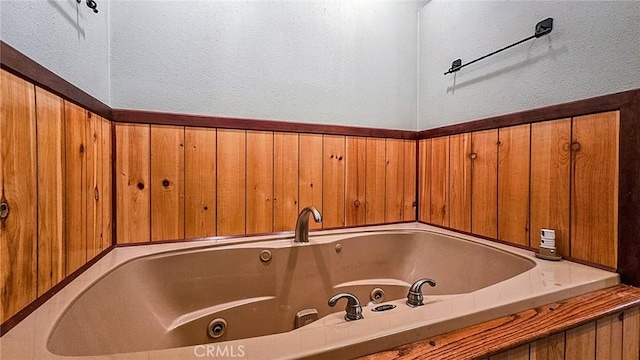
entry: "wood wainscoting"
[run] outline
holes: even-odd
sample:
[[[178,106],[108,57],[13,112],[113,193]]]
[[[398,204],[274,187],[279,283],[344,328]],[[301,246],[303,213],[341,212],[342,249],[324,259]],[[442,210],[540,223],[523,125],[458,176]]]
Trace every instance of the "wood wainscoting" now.
[[[556,229],[557,252],[562,256],[616,270],[618,263],[618,228],[620,111],[609,111],[589,115],[468,132],[419,140],[421,149],[430,149],[421,153],[419,169],[421,209],[430,209],[429,213],[421,210],[419,221],[481,236],[525,248],[538,249],[541,228]]]
[[[417,202],[415,196],[416,151],[415,140],[306,133],[131,123],[116,123],[116,183],[118,244],[223,236],[258,234],[293,230],[299,210],[312,204],[324,214],[322,224],[311,223],[311,229],[325,229],[364,225],[415,221]]]
[[[0,147],[2,155],[0,162],[0,185],[1,201],[8,205],[8,215],[0,220],[0,251],[2,271],[0,280],[2,311],[0,319],[3,323],[89,261],[112,245],[111,174],[111,122],[99,116],[1,69],[1,90]]]

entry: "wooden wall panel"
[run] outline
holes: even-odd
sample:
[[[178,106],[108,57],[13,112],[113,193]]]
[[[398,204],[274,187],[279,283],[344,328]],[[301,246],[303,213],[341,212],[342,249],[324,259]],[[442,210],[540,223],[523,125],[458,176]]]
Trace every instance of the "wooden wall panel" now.
[[[635,307],[624,312],[623,318],[622,358],[624,360],[633,360],[640,359],[640,307]]]
[[[274,175],[273,170],[273,132],[247,131],[247,158],[246,175],[247,179],[246,200],[246,233],[267,233],[272,231],[273,225],[273,179]]]
[[[345,167],[346,159],[345,144],[346,140],[344,136],[323,135],[323,197],[323,228],[336,228],[345,226]]]
[[[102,203],[99,191],[102,186],[102,168],[101,164],[102,160],[101,123],[101,118],[97,115],[87,112],[85,132],[86,145],[85,159],[86,157],[86,180],[85,180],[87,224],[87,260],[91,259],[100,252],[102,224]]]
[[[112,202],[114,194],[113,195],[112,179],[113,165],[112,144],[112,129],[111,122],[103,118],[101,122],[102,132],[101,144],[102,150],[102,187],[100,195],[102,199],[102,239],[100,248],[101,252],[113,244],[112,234],[113,230],[112,225]]]
[[[385,196],[383,196],[386,187],[385,180],[385,139],[371,138],[366,138],[366,173],[365,178],[366,187],[365,218],[366,224],[378,224],[385,222]]]
[[[472,133],[472,154],[473,159],[472,164],[472,233],[490,237],[497,239],[497,154],[498,130],[486,130]]]
[[[199,238],[215,236],[216,232],[216,129],[186,127],[185,132],[185,238]]]
[[[87,116],[85,110],[65,100],[65,163],[66,167],[65,174],[65,219],[67,219],[65,229],[66,253],[66,274],[70,274],[84,264],[87,260],[87,197],[86,154],[87,150],[86,131]]]
[[[419,220],[425,222],[431,222],[431,213],[430,209],[431,203],[431,149],[432,140],[428,139],[426,140],[420,140],[418,145],[419,149],[419,202],[418,206],[419,210]]]
[[[404,141],[397,139],[385,139],[385,213],[384,222],[398,222],[403,220],[404,178]]]
[[[527,344],[498,354],[490,357],[490,360],[530,360],[529,353],[529,345]]]
[[[2,323],[36,298],[37,288],[37,224],[36,163],[36,127],[35,90],[33,85],[1,70],[0,89],[0,201],[9,204],[8,216],[0,221],[0,265],[1,269],[0,284],[1,321]]]
[[[566,331],[565,340],[565,360],[574,360],[595,359],[596,333],[595,322],[591,322],[579,327]]]
[[[150,242],[151,231],[150,224],[151,219],[150,200],[150,125],[116,124],[116,174],[117,202],[116,206],[117,218],[117,243]]]
[[[346,219],[345,224],[348,226],[361,225],[365,225],[366,181],[366,138],[360,137],[346,137],[346,206]]]
[[[622,359],[623,320],[618,316],[611,316],[601,319],[596,322],[596,359],[606,360],[613,359]]]
[[[307,206],[315,206],[324,216],[323,207],[323,190],[322,186],[323,174],[323,163],[322,159],[323,151],[323,140],[322,135],[312,134],[299,134],[299,208],[300,210]],[[317,224],[312,219],[309,223],[309,229],[318,229],[322,227],[322,224]]]
[[[416,215],[417,201],[416,194],[416,179],[417,169],[416,156],[417,142],[413,140],[404,140],[404,185],[403,208],[403,221],[416,221]]]
[[[299,144],[298,134],[294,133],[282,133],[278,132],[274,134],[274,221],[273,232],[294,230],[298,214],[298,178],[299,180],[298,167]]]
[[[449,175],[450,190],[449,199],[449,227],[466,232],[471,232],[471,160],[469,156],[471,153],[471,134],[468,133],[449,136],[450,150],[449,157],[450,161],[449,170]]]
[[[563,360],[565,356],[565,333],[562,332],[536,341],[530,344],[530,360]]]
[[[245,210],[246,194],[245,190],[246,184],[246,133],[242,130],[227,130],[219,129],[217,136],[217,183],[217,231],[219,236],[245,234],[246,230],[246,214]]]
[[[556,250],[558,254],[565,256],[569,255],[569,243],[570,163],[571,119],[561,119],[553,121],[535,123],[531,125],[531,157],[530,230],[530,247],[539,248],[540,233],[543,228],[556,230]]]
[[[150,130],[151,136],[151,241],[184,239],[184,208],[185,204],[184,159],[184,127],[152,125]]]
[[[571,182],[571,256],[580,259],[615,268],[617,263],[618,200],[618,149],[619,127],[619,111],[577,117],[573,119],[572,131],[573,167]]]
[[[447,136],[432,139],[431,164],[431,200],[430,211],[431,223],[442,226],[449,226],[449,138]]]
[[[38,212],[38,255],[37,259],[38,277],[38,295],[41,295],[64,278],[65,274],[64,241],[64,121],[64,101],[59,97],[36,86],[37,152],[38,196],[37,200]]]
[[[499,129],[498,162],[498,239],[525,246],[529,246],[529,175],[530,153],[530,124],[516,126]]]

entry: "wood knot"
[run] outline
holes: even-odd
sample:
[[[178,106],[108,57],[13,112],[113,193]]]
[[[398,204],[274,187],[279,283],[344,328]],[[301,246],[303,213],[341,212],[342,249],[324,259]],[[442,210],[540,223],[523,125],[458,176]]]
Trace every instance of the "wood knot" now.
[[[357,209],[361,204],[359,200],[355,200],[354,203],[354,205]]]
[[[477,154],[475,153],[471,153],[470,155],[469,153],[469,158],[473,160],[477,158]]]
[[[205,205],[203,208],[206,212],[208,210],[208,206]]]
[[[432,340],[429,342],[430,347],[431,346],[436,346],[436,342]]]
[[[80,153],[80,154],[84,154],[85,150],[84,144],[81,144],[79,149]]]
[[[169,187],[170,183],[170,181],[166,179],[165,178],[162,182],[162,185],[165,187]]]
[[[338,158],[339,161],[343,160],[343,158],[344,157],[340,156]]]
[[[571,150],[574,151],[579,151],[581,147],[580,143],[578,142],[573,142],[571,145]]]
[[[139,190],[143,190],[145,187],[145,185],[141,182],[140,181],[137,185],[137,187]]]

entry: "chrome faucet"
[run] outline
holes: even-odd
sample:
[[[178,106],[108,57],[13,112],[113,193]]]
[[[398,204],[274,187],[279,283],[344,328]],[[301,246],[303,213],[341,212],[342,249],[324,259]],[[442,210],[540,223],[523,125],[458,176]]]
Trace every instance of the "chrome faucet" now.
[[[423,284],[427,283],[432,287],[436,287],[436,281],[428,278],[424,278],[417,281],[412,284],[408,293],[406,302],[408,306],[412,307],[416,307],[424,305],[423,300],[423,296],[421,288]]]
[[[347,304],[345,308],[346,313],[344,317],[346,321],[359,320],[363,318],[362,312],[362,308],[358,299],[356,296],[350,293],[339,293],[330,298],[328,302],[328,306],[334,307],[337,303],[337,301],[343,298],[347,299]]]
[[[309,243],[309,214],[312,214],[316,223],[322,222],[322,216],[320,212],[313,206],[307,206],[301,210],[296,223],[295,232],[295,236],[294,243]]]

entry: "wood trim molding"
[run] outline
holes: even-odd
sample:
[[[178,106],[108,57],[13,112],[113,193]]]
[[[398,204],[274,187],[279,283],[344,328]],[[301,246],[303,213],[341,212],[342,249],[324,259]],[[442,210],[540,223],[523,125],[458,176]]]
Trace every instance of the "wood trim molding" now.
[[[432,358],[471,359],[484,358],[527,343],[621,312],[640,304],[640,289],[619,285],[521,312],[422,340],[385,351],[363,357],[359,359],[375,360]]]
[[[416,131],[358,127],[339,125],[333,125],[256,119],[184,114],[126,109],[113,109],[113,118],[114,122],[145,124],[180,126],[205,127],[244,130],[271,131],[321,134],[387,138],[407,139],[412,140],[416,138]]]
[[[23,320],[39,307],[56,294],[93,265],[112,250],[115,249],[115,246],[110,246],[69,275],[64,278],[57,284],[43,294],[39,296],[31,303],[0,325],[0,337],[4,335],[20,322]]]
[[[640,93],[640,88],[626,91],[560,104],[503,115],[436,128],[420,131],[416,134],[418,140],[469,132],[486,130],[524,124],[584,115],[594,113],[616,110],[624,108],[635,102]]]
[[[8,71],[64,98],[106,119],[112,120],[112,109],[110,107],[44,67],[4,42],[0,40],[0,67]]]
[[[623,283],[640,287],[640,243],[638,239],[640,232],[640,109],[640,90],[636,90],[629,102],[620,107],[619,177],[618,214],[618,272]]]

